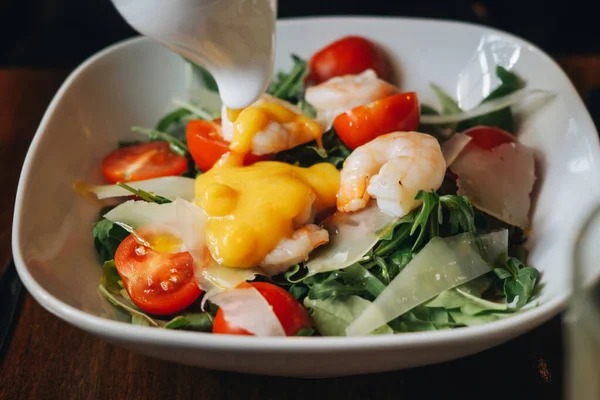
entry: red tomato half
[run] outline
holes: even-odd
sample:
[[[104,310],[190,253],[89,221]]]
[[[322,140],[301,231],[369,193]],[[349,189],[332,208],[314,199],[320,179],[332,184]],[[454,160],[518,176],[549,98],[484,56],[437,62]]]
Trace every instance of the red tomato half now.
[[[472,138],[467,147],[476,146],[488,150],[490,150],[502,144],[516,141],[515,137],[509,133],[499,128],[486,126],[477,126],[462,132],[466,135]]]
[[[189,150],[192,157],[197,166],[204,172],[208,171],[221,157],[221,156],[229,151],[229,143],[223,139],[219,132],[221,128],[219,124],[220,120],[211,121],[197,120],[193,120],[188,122],[186,130],[186,138]],[[247,154],[244,159],[244,164],[248,165],[256,162],[273,158],[272,155],[259,156],[252,154]]]
[[[347,36],[336,41],[323,48],[314,54],[309,61],[310,74],[308,80],[316,84],[323,82],[333,77],[351,74],[358,74],[368,69],[372,69],[377,73],[378,77],[385,80],[389,72],[389,66],[388,61],[384,53],[372,42],[362,37],[356,36]]]
[[[420,117],[420,109],[416,93],[410,92],[390,96],[363,106],[357,107],[339,115],[335,119],[333,125],[340,138],[349,148],[354,149],[372,140],[380,135],[396,131],[413,131],[418,128]]]
[[[154,141],[145,143],[125,147],[114,151],[105,158],[102,163],[102,170],[105,177],[110,183],[125,182],[129,182],[168,176],[177,176],[187,171],[188,165],[186,158],[174,153],[170,148],[168,143],[163,141]]]
[[[276,285],[265,282],[253,282],[240,285],[252,285],[265,299],[272,308],[274,313],[279,320],[287,336],[293,336],[302,329],[307,329],[312,328],[312,322],[307,310],[289,293]],[[249,332],[240,328],[232,326],[228,323],[221,309],[219,309],[213,323],[213,333],[244,335],[253,335]]]
[[[201,292],[197,284],[194,273],[194,264],[191,256],[188,252],[174,253],[161,253],[140,244],[136,241],[133,235],[129,235],[118,247],[115,256],[115,263],[119,274],[123,281],[128,294],[136,305],[142,310],[150,314],[159,315],[170,315],[182,311],[188,307],[200,296]]]

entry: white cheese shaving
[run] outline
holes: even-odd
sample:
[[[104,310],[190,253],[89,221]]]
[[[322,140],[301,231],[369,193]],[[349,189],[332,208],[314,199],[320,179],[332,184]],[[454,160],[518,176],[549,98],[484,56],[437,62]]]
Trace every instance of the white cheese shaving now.
[[[456,133],[449,139],[442,144],[441,147],[444,158],[446,162],[446,166],[450,167],[469,143],[473,139],[469,136],[461,133]]]
[[[329,233],[329,243],[314,251],[306,263],[309,276],[322,272],[342,269],[358,261],[378,242],[382,235],[385,227],[394,222],[397,218],[382,212],[375,201],[371,201],[367,207],[355,213],[336,212],[325,220],[322,225]]]
[[[475,244],[475,238],[470,232],[446,238],[434,237],[410,262],[405,268],[383,291],[368,308],[351,323],[346,330],[348,336],[366,335],[442,292],[474,279],[490,271],[491,267],[480,255]],[[507,252],[508,244],[508,230],[501,230],[481,236],[486,255],[490,260],[494,260],[502,253]]]
[[[440,115],[422,115],[420,118],[420,123],[427,125],[435,125],[452,124],[477,117],[492,113],[513,105],[524,99],[525,97],[537,94],[550,95],[554,93],[545,90],[535,89],[521,89],[508,95],[485,102],[471,110],[456,114]]]
[[[286,336],[285,332],[279,320],[275,314],[272,308],[258,290],[250,285],[246,287],[231,289],[212,295],[209,300],[221,309],[226,320],[231,326],[243,329],[259,337],[282,336]]]
[[[525,229],[529,226],[529,212],[531,204],[530,196],[535,182],[535,168],[533,151],[527,147],[517,142],[512,142],[500,145],[490,150],[483,149],[473,146],[462,152],[452,165],[451,169],[458,177],[457,182],[458,190],[457,194],[467,196],[471,203],[477,208],[509,224]]]

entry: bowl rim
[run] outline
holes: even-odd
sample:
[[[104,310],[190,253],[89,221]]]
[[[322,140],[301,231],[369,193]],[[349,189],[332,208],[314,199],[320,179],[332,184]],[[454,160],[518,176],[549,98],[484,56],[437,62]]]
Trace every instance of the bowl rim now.
[[[63,302],[52,295],[34,279],[27,267],[22,254],[20,241],[22,205],[26,187],[30,183],[33,162],[39,150],[38,145],[56,108],[63,100],[65,94],[84,72],[106,56],[127,47],[153,42],[148,37],[136,36],[115,43],[95,53],[73,70],[61,85],[47,108],[29,147],[20,175],[13,216],[12,249],[17,271],[24,285],[37,302],[50,312],[69,323],[89,332],[103,337],[121,340],[134,339],[138,343],[160,343],[165,345],[241,351],[294,352],[319,351],[368,351],[376,348],[423,347],[438,344],[456,344],[479,338],[498,339],[511,336],[510,332],[522,333],[534,328],[558,314],[565,305],[571,291],[566,291],[544,303],[518,314],[499,320],[479,325],[438,331],[412,332],[399,334],[353,337],[262,337],[227,335],[216,335],[211,333],[158,329],[112,320],[85,312]],[[575,108],[582,108],[590,126],[594,127],[587,109],[564,70],[545,52],[527,40],[502,30],[475,23],[429,18],[364,15],[348,16],[338,15],[278,18],[276,28],[316,21],[329,22],[361,23],[384,21],[411,21],[464,27],[468,26],[504,36],[536,53],[560,71],[576,98]]]

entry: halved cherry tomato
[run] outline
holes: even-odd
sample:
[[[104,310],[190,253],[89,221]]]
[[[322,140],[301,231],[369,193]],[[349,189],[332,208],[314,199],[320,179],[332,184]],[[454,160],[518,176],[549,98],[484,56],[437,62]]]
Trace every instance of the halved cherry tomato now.
[[[102,163],[102,170],[105,177],[110,183],[125,182],[129,182],[168,176],[176,176],[180,175],[186,171],[188,167],[187,159],[175,153],[170,149],[168,142],[162,141],[154,141],[125,147],[114,151],[107,156]]]
[[[170,315],[181,311],[187,308],[200,296],[201,292],[197,284],[194,272],[194,265],[192,257],[188,252],[174,253],[161,253],[138,243],[132,234],[121,242],[115,254],[115,262],[118,273],[122,279],[128,294],[136,305],[142,310],[150,314],[159,315]]]
[[[289,293],[276,285],[265,282],[253,282],[249,283],[244,283],[239,286],[252,285],[265,299],[272,308],[275,315],[279,320],[287,336],[293,336],[302,329],[307,329],[312,328],[312,322],[307,310]],[[252,336],[253,334],[239,327],[231,326],[225,318],[224,313],[219,308],[213,323],[213,333],[244,335],[248,335]]]
[[[193,120],[188,122],[186,130],[186,137],[189,150],[192,157],[197,166],[204,172],[208,171],[221,157],[221,156],[229,151],[229,143],[223,139],[219,132],[221,128],[220,119],[215,121]],[[245,156],[243,164],[248,165],[261,161],[272,159],[274,155],[268,155],[258,156],[250,153]]]
[[[323,48],[314,54],[309,61],[310,74],[307,80],[317,84],[337,76],[352,74],[358,74],[368,69],[373,69],[381,79],[386,79],[389,72],[389,63],[384,53],[373,43],[365,38],[357,36],[346,36],[334,42]]]
[[[509,133],[499,128],[487,126],[476,126],[465,131],[462,133],[472,138],[467,147],[467,148],[475,146],[488,150],[490,150],[502,144],[516,141],[515,137]]]
[[[341,114],[336,117],[333,124],[338,135],[349,148],[354,149],[370,141],[380,135],[396,131],[413,131],[418,128],[420,117],[420,109],[416,93],[408,92],[387,97],[363,106],[357,107]]]

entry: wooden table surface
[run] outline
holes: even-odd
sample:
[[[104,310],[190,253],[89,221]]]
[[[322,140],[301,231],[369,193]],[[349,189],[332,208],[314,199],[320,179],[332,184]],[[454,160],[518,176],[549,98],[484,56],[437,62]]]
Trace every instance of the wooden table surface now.
[[[207,370],[170,363],[135,354],[107,343],[64,322],[46,311],[28,294],[24,294],[11,341],[0,363],[0,399],[83,399],[137,399],[193,398],[204,399],[298,399],[329,398],[335,394],[347,399],[389,398],[402,399],[418,398],[505,399],[561,399],[563,388],[563,353],[561,319],[557,317],[533,331],[507,343],[482,353],[447,363],[407,370],[374,375],[318,380],[304,380],[255,376]],[[0,69],[0,188],[0,260],[3,266],[10,256],[10,236],[14,197],[22,162],[31,139],[50,100],[69,71],[64,70]],[[585,100],[587,91],[593,87],[600,87],[600,56],[562,56],[556,58],[568,74]]]

